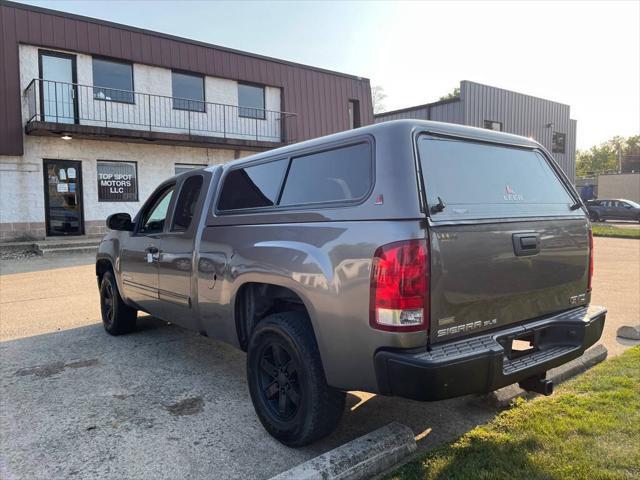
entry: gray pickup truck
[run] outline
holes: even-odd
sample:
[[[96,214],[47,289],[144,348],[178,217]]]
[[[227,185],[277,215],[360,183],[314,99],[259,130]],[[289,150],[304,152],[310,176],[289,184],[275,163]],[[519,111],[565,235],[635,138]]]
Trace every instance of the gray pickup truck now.
[[[593,245],[587,212],[569,181],[540,144],[525,138],[493,131],[433,122],[404,120],[370,126],[269,151],[223,165],[188,172],[161,183],[132,221],[130,214],[114,214],[107,221],[110,230],[98,249],[96,268],[104,327],[113,336],[133,331],[138,310],[247,350],[248,387],[258,416],[268,432],[286,445],[302,446],[329,434],[337,426],[345,405],[345,391],[357,390],[427,401],[489,391],[517,382],[526,389],[550,395],[553,387],[545,372],[579,356],[601,336],[607,310],[589,305],[593,264]]]

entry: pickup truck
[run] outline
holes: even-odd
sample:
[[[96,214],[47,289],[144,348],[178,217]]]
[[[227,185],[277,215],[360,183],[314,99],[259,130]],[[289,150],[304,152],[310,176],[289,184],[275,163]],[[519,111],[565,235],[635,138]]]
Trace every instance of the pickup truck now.
[[[576,191],[547,151],[535,141],[511,134],[435,122],[404,120],[374,125],[275,149],[225,164],[184,173],[161,183],[132,220],[128,213],[112,214],[107,221],[110,230],[98,249],[96,269],[104,328],[113,336],[133,331],[139,310],[247,351],[246,370],[250,395],[259,419],[270,434],[286,445],[301,447],[334,431],[345,408],[345,391],[356,390],[426,401],[490,391],[515,383],[531,391],[551,395],[553,386],[545,371],[578,357],[601,336],[607,310],[590,304],[593,263],[593,244],[588,214]]]

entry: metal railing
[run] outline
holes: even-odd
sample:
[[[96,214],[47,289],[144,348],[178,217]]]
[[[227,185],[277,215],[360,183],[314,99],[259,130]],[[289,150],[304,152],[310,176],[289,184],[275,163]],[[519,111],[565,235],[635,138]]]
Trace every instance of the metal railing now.
[[[296,115],[291,113],[244,107],[116,89],[39,79],[33,79],[24,91],[24,99],[28,114],[27,124],[37,121],[173,133],[181,133],[196,136],[205,136],[273,142],[287,142],[285,132],[289,131],[289,122],[295,121]]]

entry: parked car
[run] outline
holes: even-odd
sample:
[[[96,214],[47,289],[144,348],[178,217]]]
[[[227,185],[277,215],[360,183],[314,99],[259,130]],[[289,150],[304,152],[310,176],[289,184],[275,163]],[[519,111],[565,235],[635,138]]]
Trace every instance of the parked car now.
[[[586,205],[588,210],[590,219],[595,222],[610,220],[616,220],[635,221],[640,222],[640,204],[627,199],[619,199],[611,200],[599,199],[587,201]]]
[[[96,268],[104,327],[113,336],[133,331],[138,310],[247,350],[247,380],[257,415],[268,432],[286,445],[303,446],[332,432],[345,408],[345,391],[356,390],[426,401],[490,391],[518,382],[523,388],[550,395],[553,386],[544,372],[579,356],[601,336],[607,310],[590,305],[593,247],[589,219],[577,193],[542,146],[526,138],[493,131],[433,122],[406,120],[379,124],[276,149],[223,165],[192,171],[163,182],[132,221],[127,213],[111,215],[107,221],[110,230],[98,248]]]

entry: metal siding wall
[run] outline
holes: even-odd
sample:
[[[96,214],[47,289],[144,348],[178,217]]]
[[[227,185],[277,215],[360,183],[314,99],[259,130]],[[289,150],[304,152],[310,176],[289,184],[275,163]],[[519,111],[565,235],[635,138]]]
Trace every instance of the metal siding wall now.
[[[461,81],[461,100],[463,104],[464,118],[464,124],[482,128],[485,120],[500,121],[503,125],[503,131],[532,138],[539,142],[551,153],[552,147],[552,137],[554,131],[566,134],[565,154],[557,153],[552,153],[553,157],[571,180],[575,179],[575,133],[576,127],[575,120],[570,120],[570,107],[560,103],[468,81]],[[554,127],[547,127],[547,123],[553,123]]]
[[[461,101],[449,101],[444,103],[436,102],[429,105],[423,105],[418,107],[385,113],[379,114],[375,117],[375,122],[380,123],[386,121],[401,119],[413,119],[430,120],[451,123],[463,124],[463,115]]]
[[[461,102],[457,101],[458,102],[453,102],[436,105],[431,106],[431,120],[436,121],[459,124],[463,124],[464,122],[463,109],[462,111],[463,106]]]
[[[379,123],[387,121],[403,119],[417,119],[428,120],[428,108],[424,107],[407,110],[392,112],[380,114],[375,117],[375,122]]]
[[[71,17],[62,13],[37,11],[28,6],[0,3],[0,24],[2,28],[0,52],[0,155],[22,155],[21,93],[19,87],[18,42],[27,44],[94,55],[101,55],[158,67],[180,69],[211,76],[257,83],[281,88],[284,110],[297,114],[297,118],[286,125],[287,140],[302,140],[348,129],[348,100],[359,100],[362,126],[374,123],[369,80],[252,56],[166,37],[156,34],[131,28],[103,24],[96,20]]]
[[[0,154],[17,155],[23,155],[22,134],[21,103],[21,95],[19,82],[18,59],[18,22],[22,31],[24,31],[26,23],[24,15],[16,15],[16,10],[0,5],[0,24],[1,30],[0,55]]]
[[[567,137],[567,168],[565,171],[572,182],[575,182],[576,154],[577,130],[577,121],[573,119],[570,119],[570,128],[569,133]]]

